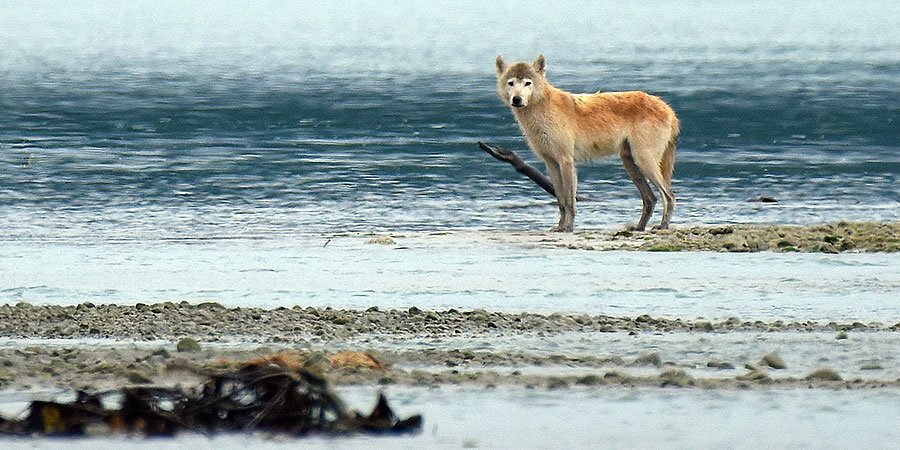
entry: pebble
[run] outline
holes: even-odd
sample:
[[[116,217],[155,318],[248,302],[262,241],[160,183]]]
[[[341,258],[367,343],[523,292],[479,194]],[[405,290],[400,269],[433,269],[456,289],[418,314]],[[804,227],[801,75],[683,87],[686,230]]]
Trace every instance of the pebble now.
[[[129,371],[126,375],[128,382],[136,384],[148,384],[153,382],[152,378],[145,374],[138,371]]]
[[[752,370],[747,373],[742,375],[736,376],[735,379],[741,381],[766,381],[771,379],[766,373],[756,370]]]
[[[806,380],[836,381],[841,381],[842,377],[838,373],[832,369],[828,368],[820,368],[815,370],[805,377]]]
[[[569,383],[564,378],[558,377],[549,377],[547,380],[547,389],[564,389],[569,387]]]
[[[730,370],[735,368],[733,364],[726,362],[719,361],[715,360],[711,360],[707,363],[707,367],[714,368],[720,370]]]
[[[198,309],[225,309],[225,307],[219,303],[217,302],[213,302],[209,301],[211,302],[202,302],[196,305],[197,310]]]
[[[600,384],[602,380],[599,376],[591,374],[590,375],[586,375],[576,380],[576,383],[580,385],[585,385],[590,386]]]
[[[177,344],[175,349],[179,352],[197,352],[201,351],[201,347],[199,343],[195,340],[191,338],[182,338]]]
[[[683,370],[675,369],[669,369],[664,371],[658,376],[661,381],[661,387],[673,386],[682,387],[692,386],[694,383],[694,379]]]
[[[396,245],[396,241],[392,238],[388,236],[379,236],[370,239],[366,241],[367,244],[388,245]]]
[[[787,367],[786,363],[778,353],[773,351],[765,355],[762,359],[759,364],[761,365],[765,365],[773,369],[779,370],[788,368]]]
[[[657,367],[661,366],[661,360],[660,356],[658,352],[650,352],[637,357],[630,365],[637,366],[653,366]]]

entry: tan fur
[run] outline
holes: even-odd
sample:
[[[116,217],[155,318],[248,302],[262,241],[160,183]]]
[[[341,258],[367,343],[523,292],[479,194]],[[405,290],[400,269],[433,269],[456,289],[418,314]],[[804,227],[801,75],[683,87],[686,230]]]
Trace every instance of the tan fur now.
[[[659,229],[668,227],[675,201],[671,188],[677,139],[680,133],[678,120],[673,110],[660,98],[639,91],[627,92],[599,92],[592,94],[573,94],[552,86],[546,79],[546,63],[542,54],[532,63],[519,62],[509,66],[499,55],[496,61],[499,94],[511,108],[532,150],[545,162],[557,195],[560,212],[560,224],[551,231],[572,231],[574,227],[575,203],[577,180],[576,161],[587,160],[618,154],[642,196],[643,210],[639,224],[629,227],[636,230],[644,230],[657,200],[649,187],[648,181],[658,189],[664,200],[664,213]]]
[[[675,157],[677,142],[680,132],[680,130],[676,130],[675,136],[674,134],[668,143],[662,159],[660,162],[660,168],[663,176],[666,183],[671,184],[672,178],[674,171]]]

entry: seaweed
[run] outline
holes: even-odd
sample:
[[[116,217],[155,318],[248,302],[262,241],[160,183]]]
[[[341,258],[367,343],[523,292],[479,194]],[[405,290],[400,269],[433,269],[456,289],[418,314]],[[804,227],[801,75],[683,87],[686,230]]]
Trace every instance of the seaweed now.
[[[423,419],[419,414],[401,420],[394,413],[383,394],[379,394],[377,405],[369,415],[348,410],[342,400],[330,390],[326,379],[304,368],[286,367],[261,359],[218,374],[206,374],[208,380],[197,388],[189,391],[180,388],[158,387],[130,387],[98,393],[78,392],[75,400],[69,403],[32,401],[26,417],[20,420],[0,419],[0,435],[57,435],[80,436],[93,434],[97,429],[150,436],[172,436],[181,431],[192,431],[210,434],[222,432],[273,432],[300,435],[312,434],[383,433],[398,434],[420,431]],[[119,408],[104,408],[104,401],[114,397],[121,399]]]

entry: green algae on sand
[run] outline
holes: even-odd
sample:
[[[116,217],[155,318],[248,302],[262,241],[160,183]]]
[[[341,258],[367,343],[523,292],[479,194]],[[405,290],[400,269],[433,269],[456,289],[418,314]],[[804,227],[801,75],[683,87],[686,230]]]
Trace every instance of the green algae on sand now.
[[[578,234],[586,249],[660,251],[708,251],[753,252],[763,251],[780,252],[815,252],[830,253],[853,252],[900,252],[900,223],[862,222],[840,222],[835,224],[806,226],[760,225],[697,226],[650,232],[634,233],[629,232],[603,233],[586,232]],[[597,240],[605,240],[610,244],[597,248]]]

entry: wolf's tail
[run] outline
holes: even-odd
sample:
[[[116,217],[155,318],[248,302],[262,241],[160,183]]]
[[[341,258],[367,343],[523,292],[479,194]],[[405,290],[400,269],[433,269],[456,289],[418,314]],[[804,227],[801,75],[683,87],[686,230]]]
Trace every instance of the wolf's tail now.
[[[680,135],[680,125],[678,120],[676,117],[672,126],[670,137],[660,163],[660,169],[663,177],[667,184],[671,184],[673,173],[674,173],[675,157],[677,142]]]

